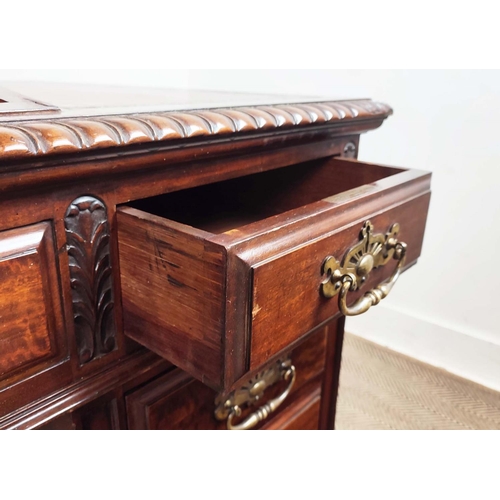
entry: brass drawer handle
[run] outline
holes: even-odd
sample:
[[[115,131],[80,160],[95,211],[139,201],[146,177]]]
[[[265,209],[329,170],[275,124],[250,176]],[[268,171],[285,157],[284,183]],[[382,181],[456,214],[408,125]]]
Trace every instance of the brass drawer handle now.
[[[346,316],[355,316],[363,313],[367,311],[374,305],[376,305],[390,293],[399,276],[404,265],[406,246],[404,243],[398,243],[397,249],[400,249],[397,255],[400,255],[398,264],[390,278],[373,289],[367,292],[351,306],[347,306],[347,292],[352,289],[353,283],[351,275],[345,276],[340,293],[339,300],[339,307],[342,313]]]
[[[219,420],[227,419],[227,430],[249,430],[265,419],[279,407],[287,397],[292,389],[296,378],[296,370],[289,359],[282,362],[280,361],[274,366],[257,375],[249,384],[230,394],[223,402],[219,402],[215,412],[215,417]],[[238,417],[242,414],[241,406],[246,405],[253,404],[261,398],[266,388],[280,380],[288,381],[288,385],[282,393],[259,408],[238,424],[233,424],[233,419]]]
[[[240,423],[234,426],[232,422],[235,416],[237,417],[241,415],[241,409],[238,405],[231,408],[227,421],[227,428],[230,430],[247,430],[252,428],[260,422],[264,420],[282,404],[290,392],[294,384],[296,376],[296,371],[293,365],[285,372],[284,380],[289,380],[287,388],[277,397],[259,408]]]
[[[399,224],[394,224],[386,235],[380,234],[372,235],[373,227],[370,221],[366,221],[362,228],[360,236],[361,241],[346,253],[342,265],[331,255],[323,261],[322,272],[328,276],[321,284],[321,293],[329,299],[339,293],[339,310],[346,316],[354,316],[364,313],[374,305],[376,305],[389,294],[400,275],[405,263],[407,244],[397,240],[397,235],[399,231]],[[398,263],[389,279],[366,293],[351,306],[347,306],[347,295],[349,291],[354,291],[360,288],[366,280],[372,269],[385,265],[392,258],[396,259]]]

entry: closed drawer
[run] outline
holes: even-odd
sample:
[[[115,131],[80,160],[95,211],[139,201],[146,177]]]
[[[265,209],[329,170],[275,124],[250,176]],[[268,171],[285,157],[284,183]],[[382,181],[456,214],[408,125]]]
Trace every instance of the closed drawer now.
[[[179,430],[226,430],[226,419],[218,420],[215,415],[217,393],[179,369],[174,369],[126,395],[126,403],[129,429]],[[288,354],[296,370],[296,381],[286,400],[278,410],[255,428],[309,428],[318,426],[318,414],[320,390],[325,365],[326,333],[322,330],[314,334]],[[282,391],[287,384],[283,381],[279,381],[266,389],[262,400],[244,408],[240,421],[253,412],[262,404]]]
[[[349,258],[356,264],[367,251],[380,250],[381,242],[366,237],[366,227],[371,228],[371,234],[387,235],[395,223],[399,224],[397,240],[407,245],[404,267],[411,265],[420,255],[430,195],[430,173],[389,167],[336,158],[326,158],[271,171],[138,201],[117,209],[117,221],[122,297],[125,333],[216,390],[228,391],[243,375],[263,367],[316,328],[339,314],[339,296],[326,297],[324,288],[330,277],[324,265],[325,257],[332,256],[342,268],[344,256],[351,249],[358,248]],[[398,264],[394,259],[382,265],[368,261],[363,283],[359,275],[359,290],[344,294],[345,306],[354,303],[366,292],[390,277]],[[359,235],[364,226],[365,238]]]

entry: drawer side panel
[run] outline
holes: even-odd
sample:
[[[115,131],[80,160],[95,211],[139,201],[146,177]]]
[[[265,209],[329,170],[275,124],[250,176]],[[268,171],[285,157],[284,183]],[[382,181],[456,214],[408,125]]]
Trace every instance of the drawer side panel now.
[[[148,215],[136,210],[120,209],[117,213],[120,270],[125,334],[209,385],[216,387],[220,384],[222,368],[222,338],[225,304],[225,254],[222,248],[193,234],[183,232],[165,223],[160,224],[153,220],[148,220]]]

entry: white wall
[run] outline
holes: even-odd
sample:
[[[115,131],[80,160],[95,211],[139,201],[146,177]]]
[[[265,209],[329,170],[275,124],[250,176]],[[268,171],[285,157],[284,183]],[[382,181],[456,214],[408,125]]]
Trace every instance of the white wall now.
[[[115,83],[151,86],[188,86],[193,88],[331,96],[343,98],[369,97],[389,103],[396,111],[381,128],[362,136],[359,159],[433,171],[433,193],[422,257],[418,265],[405,274],[385,302],[361,317],[349,319],[346,327],[350,331],[478,382],[500,390],[500,307],[495,302],[500,299],[500,260],[496,255],[500,245],[500,71],[336,70],[142,70],[90,71],[60,70],[54,73],[29,70],[24,74],[0,71],[0,79],[34,79]]]

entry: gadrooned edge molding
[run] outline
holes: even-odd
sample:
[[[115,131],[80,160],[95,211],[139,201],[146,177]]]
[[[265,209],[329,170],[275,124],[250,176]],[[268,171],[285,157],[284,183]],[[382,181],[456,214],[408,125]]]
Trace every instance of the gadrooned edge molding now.
[[[115,115],[84,118],[72,118],[7,122],[0,123],[0,160],[68,153],[159,141],[165,141],[207,136],[222,136],[262,130],[282,129],[366,119],[384,119],[393,112],[388,105],[370,100],[353,100],[298,104],[292,104],[197,110],[199,111],[144,113],[125,115]]]

